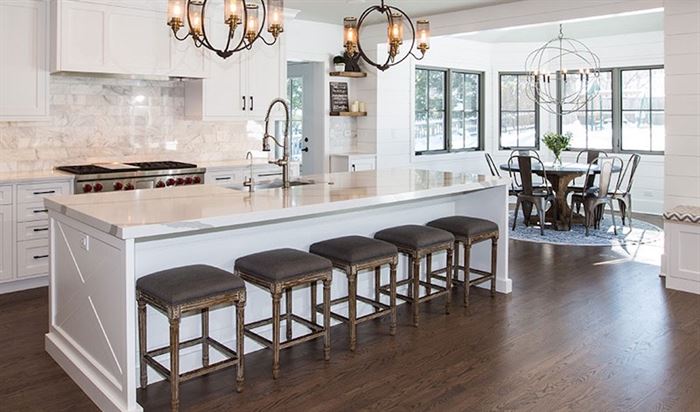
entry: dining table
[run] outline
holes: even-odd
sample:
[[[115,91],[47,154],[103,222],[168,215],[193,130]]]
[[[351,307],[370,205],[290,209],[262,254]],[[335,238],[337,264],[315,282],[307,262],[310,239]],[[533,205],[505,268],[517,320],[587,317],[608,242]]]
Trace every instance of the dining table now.
[[[573,216],[571,224],[584,222],[584,216],[578,213],[571,214],[571,210],[567,201],[567,195],[571,184],[574,179],[586,175],[590,167],[591,173],[596,174],[600,174],[600,168],[596,165],[590,165],[586,163],[563,163],[559,164],[551,162],[544,162],[541,166],[539,162],[532,162],[532,172],[541,177],[545,175],[551,186],[555,196],[555,200],[556,214],[554,208],[550,208],[547,212],[545,217],[545,221],[552,224],[555,229],[561,231],[566,231],[570,229],[569,216]],[[519,173],[519,166],[517,162],[513,162],[510,164],[504,164],[500,165],[500,169],[511,173]],[[532,206],[527,207],[523,204],[523,211],[525,220],[529,223]],[[617,165],[613,167],[613,173],[620,173],[621,167]]]

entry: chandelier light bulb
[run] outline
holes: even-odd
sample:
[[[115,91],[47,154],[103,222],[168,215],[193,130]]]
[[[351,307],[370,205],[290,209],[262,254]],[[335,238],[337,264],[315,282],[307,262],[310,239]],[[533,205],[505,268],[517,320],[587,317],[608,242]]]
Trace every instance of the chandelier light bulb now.
[[[357,49],[357,19],[354,17],[346,17],[344,20],[344,46],[348,55],[352,56],[356,53]]]
[[[417,23],[418,43],[417,48],[423,55],[430,47],[430,25],[429,21],[425,20],[418,20]]]
[[[177,32],[180,28],[184,26],[183,18],[184,14],[184,4],[185,0],[169,0],[168,5],[168,24],[174,32]]]
[[[242,21],[242,13],[241,0],[226,0],[224,10],[224,22],[233,28],[233,31]]]
[[[270,16],[267,29],[275,38],[284,31],[283,25],[284,23],[284,9],[283,0],[269,0],[269,10]]]

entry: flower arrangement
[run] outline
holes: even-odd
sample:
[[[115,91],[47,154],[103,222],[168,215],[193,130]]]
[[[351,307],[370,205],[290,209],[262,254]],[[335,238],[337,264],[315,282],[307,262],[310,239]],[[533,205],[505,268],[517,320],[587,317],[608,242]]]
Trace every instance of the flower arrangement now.
[[[561,152],[569,148],[572,138],[573,137],[571,133],[562,134],[551,132],[544,135],[542,140],[549,150],[554,154],[555,158],[555,163],[561,164]]]

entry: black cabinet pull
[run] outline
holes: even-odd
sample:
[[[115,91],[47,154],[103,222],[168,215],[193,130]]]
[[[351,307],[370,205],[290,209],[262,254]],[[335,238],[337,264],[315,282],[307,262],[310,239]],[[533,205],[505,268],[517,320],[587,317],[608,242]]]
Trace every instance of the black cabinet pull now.
[[[250,96],[250,111],[254,111],[254,97],[252,96]]]
[[[242,111],[246,111],[246,97],[244,96],[242,97],[243,103]]]
[[[36,214],[41,213],[48,213],[48,210],[46,209],[43,209],[39,210],[35,210],[32,212]]]
[[[231,177],[218,177],[214,179],[217,181],[222,181],[231,180]]]
[[[48,255],[35,255],[37,256],[33,256],[33,259],[37,260],[47,258],[50,256]]]
[[[48,228],[36,228],[32,230],[35,232],[40,232],[47,231],[50,229]]]
[[[38,195],[53,194],[57,192],[54,190],[49,190],[47,191],[43,191],[33,192],[33,195]]]
[[[353,173],[354,172],[356,171],[356,165],[353,164],[351,167]]]

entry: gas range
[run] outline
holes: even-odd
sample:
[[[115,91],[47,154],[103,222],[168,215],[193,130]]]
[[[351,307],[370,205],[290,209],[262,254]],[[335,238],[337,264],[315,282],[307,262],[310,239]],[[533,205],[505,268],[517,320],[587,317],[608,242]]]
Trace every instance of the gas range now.
[[[193,164],[171,161],[158,161],[156,162],[119,163],[102,163],[86,165],[65,166],[57,167],[58,170],[76,175],[74,193],[78,194],[96,192],[106,192],[141,189],[160,188],[175,186],[203,184],[206,169],[200,168]]]

